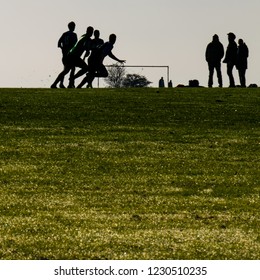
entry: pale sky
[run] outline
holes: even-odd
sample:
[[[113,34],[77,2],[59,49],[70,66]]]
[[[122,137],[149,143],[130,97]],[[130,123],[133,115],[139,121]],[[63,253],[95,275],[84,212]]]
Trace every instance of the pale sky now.
[[[109,34],[113,33],[117,34],[117,41],[112,52],[120,59],[126,59],[126,65],[168,65],[170,69],[170,78],[175,86],[179,84],[188,84],[189,79],[198,79],[201,85],[207,86],[208,70],[205,60],[205,49],[214,34],[218,34],[225,50],[228,44],[227,33],[232,32],[236,34],[237,40],[242,37],[249,49],[249,68],[247,72],[247,84],[256,83],[260,86],[260,0],[254,0],[126,0],[4,0],[0,0],[1,7],[0,12],[1,33],[0,54],[1,71],[0,76],[0,87],[49,87],[63,67],[61,61],[61,50],[57,48],[57,42],[62,33],[67,31],[67,24],[71,21],[75,21],[78,38],[85,33],[87,26],[91,25],[96,29],[100,30],[102,38],[107,41]],[[148,69],[136,68],[128,71],[144,75],[157,87],[159,78],[163,76],[166,80],[166,69]],[[226,74],[226,65],[222,63],[222,70],[224,86],[228,86],[228,78]],[[113,60],[107,57],[104,64],[113,64]],[[239,84],[237,71],[234,70],[235,81]],[[214,75],[214,86],[217,86],[217,79]]]

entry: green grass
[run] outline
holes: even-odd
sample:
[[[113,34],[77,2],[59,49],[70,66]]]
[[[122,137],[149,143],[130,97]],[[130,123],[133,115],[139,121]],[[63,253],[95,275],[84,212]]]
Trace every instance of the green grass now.
[[[34,89],[0,89],[0,259],[186,259],[260,259],[260,217],[259,212],[260,196],[260,89],[204,89],[176,88],[170,89],[122,89],[64,90]]]

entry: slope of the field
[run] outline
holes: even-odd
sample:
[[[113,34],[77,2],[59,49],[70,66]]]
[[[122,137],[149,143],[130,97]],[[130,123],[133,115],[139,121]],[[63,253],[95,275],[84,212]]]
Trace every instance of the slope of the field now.
[[[260,259],[260,220],[259,211],[260,197],[260,89],[208,89],[174,88],[170,89],[98,89],[89,90],[9,89],[0,89],[0,259]]]

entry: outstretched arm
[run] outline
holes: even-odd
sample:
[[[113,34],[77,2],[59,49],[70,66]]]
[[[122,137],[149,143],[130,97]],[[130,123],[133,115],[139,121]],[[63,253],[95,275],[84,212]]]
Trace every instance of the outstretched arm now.
[[[120,63],[125,63],[126,61],[125,60],[121,60],[116,57],[111,51],[110,54],[108,56],[114,60]]]

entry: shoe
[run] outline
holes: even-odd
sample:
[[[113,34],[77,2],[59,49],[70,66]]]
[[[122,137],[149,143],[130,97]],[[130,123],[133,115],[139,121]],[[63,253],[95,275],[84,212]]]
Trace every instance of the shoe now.
[[[52,84],[51,87],[52,89],[56,89],[58,87],[56,85]]]

